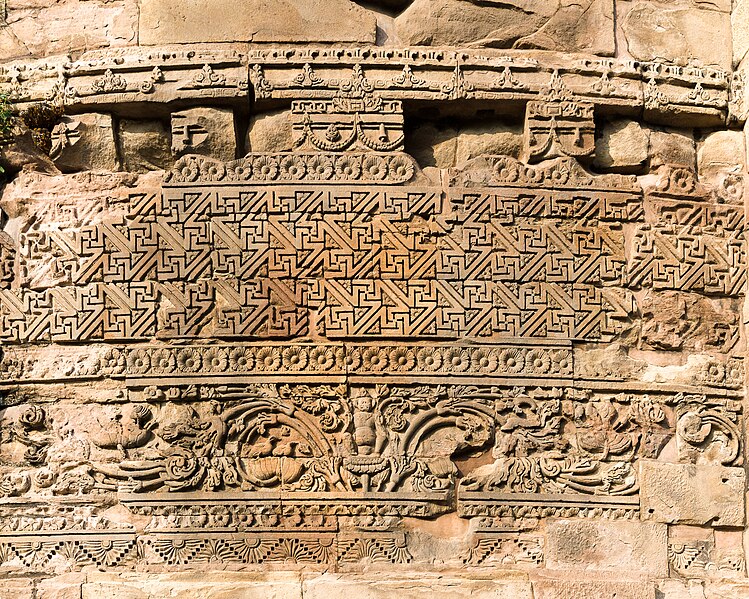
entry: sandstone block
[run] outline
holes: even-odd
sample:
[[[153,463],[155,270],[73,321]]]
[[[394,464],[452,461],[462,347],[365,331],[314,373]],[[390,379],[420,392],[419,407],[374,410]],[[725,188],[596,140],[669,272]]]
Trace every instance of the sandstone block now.
[[[59,2],[8,3],[7,26],[3,25],[0,37],[0,60],[29,56],[38,57],[112,47],[121,47],[135,44],[137,39],[138,5],[136,0],[68,0]]]
[[[705,599],[705,595],[704,582],[697,580],[677,580],[672,579],[659,581],[657,587],[660,599]]]
[[[707,586],[705,590],[705,599],[744,599],[749,596],[749,582],[741,581],[743,582],[719,582]]]
[[[602,135],[596,142],[594,162],[594,167],[605,170],[615,170],[620,172],[633,173],[639,172],[647,163],[650,137],[649,131],[636,121],[622,119],[606,123],[603,129]]]
[[[656,599],[656,592],[653,583],[642,581],[594,580],[563,580],[550,578],[545,580],[533,581],[534,599]]]
[[[60,123],[52,130],[52,149],[50,154],[56,166],[63,172],[72,172],[84,170],[91,170],[112,171],[117,170],[118,165],[112,118],[110,114],[92,113],[88,113],[62,118]]]
[[[547,540],[546,559],[547,567],[562,570],[608,570],[625,569],[631,572],[635,571],[652,576],[668,576],[667,547],[667,528],[664,524],[644,523],[633,521],[591,521],[575,519],[577,520],[552,520],[547,525]]]
[[[516,0],[509,2],[476,2],[472,0],[416,0],[413,4],[396,19],[396,34],[402,43],[409,45],[453,45],[467,43],[476,43],[493,47],[516,47],[580,51],[609,55],[614,53],[613,3],[609,0],[587,0],[575,5],[555,1],[531,2]]]
[[[681,6],[666,8],[654,2],[636,2],[622,19],[622,29],[628,51],[633,58],[646,61],[659,60],[671,61],[684,65],[696,62],[705,65],[713,65],[726,69],[730,68],[732,59],[731,43],[715,43],[715,40],[729,40],[731,33],[730,15],[724,12]]]
[[[692,133],[673,131],[652,131],[650,134],[650,166],[652,170],[660,166],[666,164],[684,167],[694,169],[696,164],[696,145]]]
[[[456,162],[458,130],[452,127],[440,128],[430,123],[421,126],[416,129],[410,139],[410,143],[407,149],[422,167],[429,166],[440,168],[450,168],[455,166]]]
[[[285,110],[253,116],[250,123],[248,138],[250,152],[277,152],[291,150],[293,143],[293,132],[292,128],[293,118],[291,111]]]
[[[12,142],[0,148],[0,163],[5,172],[11,174],[22,170],[60,173],[48,155],[34,143],[32,132],[22,123],[18,123],[14,129]]]
[[[107,573],[96,574],[88,576],[90,581],[83,585],[82,599],[160,599],[167,596],[173,599],[301,599],[301,586],[298,574],[292,573],[267,573],[193,572],[156,575],[145,575],[126,574],[120,577]]]
[[[118,139],[123,170],[131,172],[144,172],[167,169],[173,162],[170,147],[169,133],[161,121],[146,121],[122,120],[119,124]]]
[[[642,518],[658,522],[722,526],[742,526],[744,522],[744,490],[745,474],[743,469],[708,465],[676,464],[646,460],[642,460],[641,465],[640,493],[641,499]]]
[[[175,156],[181,156],[185,154],[197,154],[225,161],[234,160],[236,152],[236,141],[233,110],[208,107],[197,107],[173,113],[171,122],[172,136],[172,151]]]
[[[515,157],[519,156],[523,145],[523,135],[521,126],[513,126],[494,120],[479,124],[469,123],[459,127],[450,127],[440,128],[430,123],[417,128],[414,132],[408,150],[422,166],[435,166],[439,168],[461,167],[474,158],[484,155],[509,155]]]
[[[289,0],[190,0],[176,3],[169,0],[143,0],[140,4],[139,39],[141,44],[152,45],[175,43],[252,41],[257,42],[354,42],[375,43],[376,19],[374,14],[348,0],[308,0],[304,2]]]
[[[733,50],[733,59],[734,65],[738,65],[745,57],[749,48],[749,0],[738,0],[731,15]]]
[[[495,572],[492,576],[476,577],[426,574],[415,577],[388,575],[352,575],[346,576],[327,574],[307,578],[303,584],[303,595],[305,599],[331,599],[356,597],[358,599],[388,599],[396,595],[403,599],[460,599],[466,597],[473,599],[533,599],[530,583],[521,576],[516,574]]]
[[[697,156],[698,173],[701,177],[710,178],[722,171],[740,172],[744,169],[745,159],[744,133],[737,131],[718,131],[707,136],[699,145]]]
[[[81,599],[82,589],[82,584],[85,579],[85,575],[80,573],[69,573],[64,575],[48,579],[41,580],[37,583],[36,594],[36,599]]]
[[[644,319],[641,335],[643,346],[647,348],[670,351],[688,349],[700,351],[725,348],[737,332],[739,308],[731,298],[706,297],[700,294],[677,291],[662,291],[658,293],[649,291],[641,299],[640,306]]]
[[[35,597],[33,580],[29,578],[12,578],[14,579],[5,578],[0,585],[0,599],[32,599]]]
[[[522,150],[523,140],[522,128],[495,122],[488,122],[484,124],[473,124],[460,128],[457,143],[455,158],[455,164],[459,167],[463,166],[471,159],[485,155],[503,155],[518,156]]]

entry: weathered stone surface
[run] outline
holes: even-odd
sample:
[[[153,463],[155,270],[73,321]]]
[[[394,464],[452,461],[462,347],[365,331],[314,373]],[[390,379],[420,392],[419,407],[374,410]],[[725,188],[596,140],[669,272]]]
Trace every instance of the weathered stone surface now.
[[[82,599],[82,587],[86,577],[84,574],[76,572],[65,574],[52,578],[40,580],[36,585],[36,599]]]
[[[0,60],[28,57],[39,57],[104,48],[114,48],[137,44],[138,35],[138,3],[134,0],[101,1],[97,0],[68,0],[52,3],[33,1],[7,2],[7,25],[0,30]]]
[[[347,0],[313,0],[302,3],[285,0],[254,0],[250,3],[237,0],[187,0],[178,4],[164,0],[143,0],[140,5],[139,38],[141,44],[150,45],[177,43],[246,41],[251,42],[375,42],[376,19],[372,13]]]
[[[639,173],[647,164],[650,140],[650,132],[636,121],[626,120],[617,120],[605,124],[601,137],[596,142],[594,165],[597,169]]]
[[[749,46],[749,2],[746,0],[738,0],[735,5],[731,14],[732,35],[733,61],[734,65],[738,65],[746,56]]]
[[[737,343],[738,309],[733,303],[722,298],[712,298],[694,294],[666,290],[658,294],[648,293],[642,297],[640,305],[645,320],[641,330],[641,343],[649,349],[666,350],[677,350],[690,349],[700,351],[725,349],[733,346]]]
[[[708,586],[705,590],[705,599],[739,599],[743,597],[746,597],[749,592],[749,584],[745,580],[740,582],[723,582]]]
[[[610,599],[658,599],[653,583],[642,581],[622,581],[613,579],[605,580],[577,580],[573,581],[550,578],[551,579],[533,581],[534,599],[597,599],[601,598]]]
[[[0,586],[0,599],[34,599],[34,581],[30,578],[5,578]]]
[[[325,599],[338,596],[343,597],[347,596],[365,599],[385,599],[395,593],[409,599],[419,599],[429,597],[452,597],[457,598],[469,597],[479,599],[530,599],[534,598],[530,582],[522,575],[509,572],[492,576],[484,576],[456,577],[448,575],[440,575],[426,574],[415,579],[411,577],[403,578],[393,575],[381,576],[344,576],[333,574],[305,578],[303,586],[303,596],[308,599]]]
[[[249,152],[279,152],[288,151],[292,149],[294,139],[292,127],[293,117],[290,111],[284,110],[255,116],[251,119],[248,136]]]
[[[199,107],[173,113],[171,120],[171,143],[172,153],[177,157],[186,154],[197,154],[225,161],[234,159],[236,151],[236,141],[234,115],[232,110],[206,107]]]
[[[295,573],[276,573],[278,574],[217,572],[200,574],[180,573],[160,575],[143,575],[139,576],[127,575],[91,574],[83,586],[82,599],[155,599],[163,597],[171,597],[175,599],[302,599],[300,575]]]
[[[417,0],[396,19],[396,34],[403,43],[413,45],[476,44],[501,48],[516,47],[580,51],[608,55],[614,53],[613,3],[609,0],[587,0],[580,4],[566,4],[555,1],[532,3],[522,1],[503,3],[482,3],[469,0]]]
[[[584,378],[604,377],[609,378],[639,378],[647,367],[647,362],[635,359],[629,355],[629,347],[623,344],[610,344],[603,348],[592,348],[577,350],[575,358],[575,374]]]
[[[720,131],[708,135],[700,142],[697,155],[697,162],[698,172],[701,177],[711,178],[720,172],[731,172],[736,173],[744,171],[746,160],[745,137],[743,133],[738,131]]]
[[[548,520],[547,525],[547,566],[552,569],[573,571],[596,570],[627,570],[631,573],[640,572],[644,575],[655,577],[668,575],[667,548],[667,527],[662,524],[651,524],[636,522],[594,522],[582,520]]]
[[[56,167],[65,172],[74,172],[83,170],[114,171],[118,169],[118,161],[112,119],[111,114],[88,113],[63,118],[52,132],[52,147],[51,156]]]
[[[562,0],[182,1],[9,0],[0,42],[6,56],[58,55],[0,63],[0,88],[31,128],[12,139],[2,130],[6,171],[0,198],[0,594],[41,599],[334,598],[681,599],[738,598],[746,594],[744,503],[746,314],[745,119],[749,112],[747,62],[731,73],[727,23],[734,8],[735,55],[742,55],[742,5],[728,0]]]
[[[471,159],[484,155],[496,154],[500,155],[519,156],[522,150],[523,139],[522,128],[493,120],[488,120],[481,124],[466,124],[457,128],[453,127],[440,127],[430,124],[419,127],[413,132],[408,149],[421,165],[441,168],[464,167]]]
[[[657,589],[659,596],[663,599],[705,599],[705,590],[703,582],[695,579],[685,580],[677,580],[671,579],[658,582]]]
[[[171,153],[169,132],[162,122],[157,120],[143,121],[127,120],[123,119],[119,123],[118,137],[119,147],[119,153],[123,170],[131,172],[144,172],[168,169],[173,163],[173,158]]]
[[[644,519],[660,522],[721,526],[742,526],[745,520],[744,513],[744,487],[745,477],[743,469],[695,464],[673,464],[644,460],[641,464],[641,495],[642,515]]]
[[[689,132],[670,131],[652,130],[650,134],[650,165],[653,170],[664,164],[682,166],[691,169],[696,169],[696,143],[693,135]]]
[[[54,174],[59,171],[48,155],[34,143],[31,131],[24,124],[20,123],[15,126],[13,137],[13,141],[0,147],[0,164],[7,173],[12,174],[21,170],[38,171]]]
[[[731,44],[714,43],[714,39],[729,39],[731,30],[730,14],[713,10],[704,10],[690,6],[666,7],[655,2],[634,2],[622,16],[622,29],[627,49],[631,56],[640,60],[665,60],[684,65],[694,62],[705,65],[714,65],[724,68],[730,68],[732,59]]]

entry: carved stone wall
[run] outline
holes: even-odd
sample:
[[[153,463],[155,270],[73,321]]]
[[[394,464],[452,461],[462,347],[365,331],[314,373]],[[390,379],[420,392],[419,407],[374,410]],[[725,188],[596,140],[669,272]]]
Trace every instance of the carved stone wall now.
[[[747,252],[745,202],[749,3],[588,0],[578,3],[479,0],[277,1],[65,0],[51,5],[8,2],[0,29],[0,89],[18,115],[0,150],[5,175],[0,208],[0,599],[162,598],[494,597],[518,599],[737,599],[749,596],[746,563],[745,309]]]

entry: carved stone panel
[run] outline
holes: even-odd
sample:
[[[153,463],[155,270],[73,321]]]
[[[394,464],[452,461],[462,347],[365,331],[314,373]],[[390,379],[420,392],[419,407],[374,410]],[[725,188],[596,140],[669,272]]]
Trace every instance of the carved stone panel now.
[[[635,61],[629,57],[529,51],[558,36],[573,7],[559,7],[508,50],[482,48],[487,39],[469,48],[222,45],[101,51],[63,61],[0,66],[0,87],[22,111],[46,98],[65,114],[47,130],[50,160],[66,173],[13,170],[0,197],[0,571],[26,578],[73,570],[71,577],[92,573],[161,576],[182,570],[269,573],[293,569],[299,594],[330,597],[328,575],[346,575],[352,592],[370,593],[378,584],[358,576],[435,570],[449,588],[466,570],[493,581],[475,589],[509,597],[653,597],[654,584],[744,576],[744,555],[738,540],[745,528],[744,307],[746,292],[745,165],[709,136],[744,117],[740,81],[718,67]],[[340,20],[361,13],[372,30],[343,32],[337,42],[383,42],[420,3],[388,2],[382,14],[344,0]],[[483,123],[514,138],[500,150],[468,152],[428,164],[422,159],[455,133],[480,130]],[[191,37],[194,23],[153,1],[143,5],[143,19],[164,25],[175,42]],[[331,30],[312,35],[306,24],[325,3],[311,3],[281,41],[331,41]],[[242,141],[275,132],[278,151],[245,151]],[[222,15],[214,39],[237,42],[236,24]],[[264,7],[257,38],[274,35]],[[622,132],[637,132],[636,149],[615,146],[630,142]],[[477,11],[500,3],[465,1]],[[271,114],[258,133],[246,129]],[[46,597],[32,580],[35,599]]]

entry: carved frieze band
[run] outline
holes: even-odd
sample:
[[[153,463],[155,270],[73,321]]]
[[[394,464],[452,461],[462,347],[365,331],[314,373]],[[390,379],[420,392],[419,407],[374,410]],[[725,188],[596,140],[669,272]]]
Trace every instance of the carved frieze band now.
[[[406,564],[412,560],[404,535],[396,532],[378,533],[338,533],[326,531],[308,532],[291,531],[286,533],[234,534],[196,532],[192,534],[162,535],[137,535],[133,533],[97,534],[75,536],[68,533],[64,535],[0,536],[0,566],[44,570],[55,564],[75,569],[91,566],[112,568],[163,564],[184,566],[207,562],[226,564],[259,565],[277,563],[328,566],[343,566],[360,562],[377,563]]]
[[[408,337],[436,339],[475,338],[496,341],[510,338],[604,340],[618,334],[637,313],[634,291],[644,288],[740,298],[747,280],[743,209],[738,203],[744,182],[736,176],[716,187],[705,188],[685,169],[664,169],[656,186],[643,192],[633,178],[619,175],[591,176],[571,158],[556,159],[534,167],[508,157],[488,157],[487,166],[454,173],[448,191],[423,186],[372,186],[362,176],[397,183],[414,176],[414,163],[404,154],[322,154],[256,155],[229,165],[198,158],[186,158],[167,177],[162,193],[133,194],[126,214],[77,220],[74,225],[33,219],[22,228],[18,251],[7,255],[14,280],[0,285],[0,337],[7,342],[122,340],[219,337],[283,338],[318,334],[330,339]],[[308,185],[307,175],[350,178],[350,184]],[[624,222],[636,224],[631,243],[625,243]]]
[[[138,379],[200,378],[307,375],[329,377],[378,375],[418,377],[438,377],[563,378],[573,378],[573,355],[569,346],[499,345],[462,347],[449,345],[361,345],[289,344],[267,345],[235,344],[211,344],[150,347],[94,347],[87,351],[61,349],[52,362],[45,360],[44,353],[26,349],[5,349],[0,362],[0,380],[10,383],[104,377],[127,380],[136,384]]]
[[[257,99],[310,97],[319,98],[335,92],[349,77],[345,70],[363,70],[373,89],[389,98],[412,98],[428,100],[514,99],[531,100],[539,96],[572,97],[599,105],[642,106],[652,114],[678,109],[719,122],[725,119],[731,83],[728,73],[715,68],[684,67],[653,62],[620,61],[582,56],[573,61],[550,54],[533,55],[490,51],[453,51],[442,49],[365,49],[281,48],[268,50],[254,50],[249,53],[250,79]]]
[[[582,55],[572,58],[551,53],[527,54],[487,50],[455,51],[442,49],[316,48],[289,47],[241,52],[162,50],[121,50],[114,58],[103,52],[92,52],[76,62],[64,57],[6,65],[0,71],[0,90],[17,102],[54,101],[76,108],[98,104],[112,105],[144,101],[168,103],[176,99],[225,99],[247,97],[251,88],[255,99],[286,98],[330,98],[349,82],[358,69],[371,84],[373,90],[390,99],[403,98],[440,101],[462,99],[529,100],[552,93],[558,97],[569,94],[594,104],[618,107],[643,107],[655,115],[672,111],[718,123],[725,121],[730,106],[737,118],[743,118],[741,82],[732,80],[726,72],[715,68],[668,65],[656,62],[617,61]]]
[[[202,505],[211,515],[226,514],[225,525],[246,514],[281,513],[287,508],[311,517],[331,515],[429,516],[450,510],[456,491],[459,512],[470,517],[511,515],[522,509],[568,513],[591,509],[627,514],[636,510],[638,488],[637,459],[654,457],[673,436],[680,459],[695,463],[707,458],[723,465],[741,465],[741,401],[702,394],[668,394],[604,393],[578,388],[432,384],[421,385],[216,382],[142,386],[125,404],[23,404],[5,409],[4,423],[12,469],[0,479],[0,490],[5,496],[56,497],[86,493],[118,493],[119,501],[147,516],[187,516]],[[449,456],[491,447],[494,461],[460,477]],[[67,427],[70,420],[82,423],[75,431]]]

